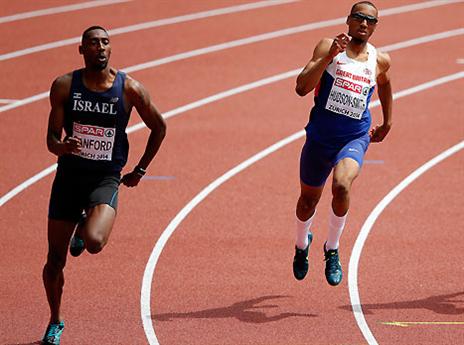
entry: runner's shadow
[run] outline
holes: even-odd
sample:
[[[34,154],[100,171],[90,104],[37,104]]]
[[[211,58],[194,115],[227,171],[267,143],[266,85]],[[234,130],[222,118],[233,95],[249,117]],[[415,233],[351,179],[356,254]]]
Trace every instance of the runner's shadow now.
[[[270,295],[272,296],[265,296],[240,302],[235,303],[229,306],[209,309],[191,312],[179,313],[167,313],[152,315],[152,320],[163,321],[171,321],[175,319],[216,318],[234,318],[242,322],[253,323],[264,323],[277,321],[291,317],[318,317],[314,314],[303,314],[299,313],[285,312],[274,315],[266,315],[264,309],[279,309],[278,304],[272,304],[258,305],[261,303],[266,301],[275,300],[282,298],[286,298],[289,296]]]
[[[2,344],[5,345],[40,345],[41,343],[41,342],[39,339],[38,341],[25,343],[14,343]]]
[[[371,304],[362,304],[361,306],[365,314],[373,314],[373,310],[380,309],[424,309],[432,311],[438,314],[455,315],[459,315],[464,314],[464,300],[460,299],[455,299],[464,295],[464,292],[432,296],[427,298],[409,301],[403,301],[387,303]],[[338,308],[350,311],[352,310],[351,305],[346,305]],[[462,306],[458,306],[460,302]]]

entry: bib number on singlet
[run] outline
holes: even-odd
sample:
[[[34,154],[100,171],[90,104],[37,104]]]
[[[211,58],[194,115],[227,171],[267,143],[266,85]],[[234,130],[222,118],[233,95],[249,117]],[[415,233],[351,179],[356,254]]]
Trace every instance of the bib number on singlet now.
[[[115,128],[108,128],[89,125],[84,125],[77,123],[73,123],[73,136],[80,138],[82,143],[82,148],[80,152],[74,154],[83,158],[100,161],[110,161],[112,158],[112,153],[114,145],[114,140],[116,132]]]
[[[367,99],[369,91],[369,87],[354,82],[343,78],[337,77],[334,82],[330,91],[326,106],[326,109],[332,112],[350,117],[354,119],[360,120],[367,106]]]

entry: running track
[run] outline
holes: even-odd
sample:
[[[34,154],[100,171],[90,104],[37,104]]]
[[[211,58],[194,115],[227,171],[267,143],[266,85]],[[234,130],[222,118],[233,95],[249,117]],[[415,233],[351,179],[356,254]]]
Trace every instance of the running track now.
[[[388,50],[393,60],[392,79],[398,97],[394,105],[394,128],[384,144],[371,145],[363,171],[354,188],[353,204],[340,251],[346,277],[339,288],[328,287],[323,274],[322,245],[325,239],[330,194],[328,188],[319,205],[309,276],[302,282],[295,281],[292,274],[294,206],[298,193],[298,157],[304,139],[300,135],[312,102],[311,96],[300,98],[293,92],[295,74],[307,61],[315,44],[323,36],[331,37],[344,30],[343,18],[351,6],[351,0],[258,2],[244,1],[146,1],[66,2],[87,8],[52,10],[63,5],[60,0],[3,2],[0,18],[0,33],[2,37],[0,69],[3,82],[0,86],[0,151],[2,155],[0,170],[1,288],[0,345],[36,345],[47,323],[48,311],[41,281],[41,270],[46,254],[46,214],[55,158],[46,151],[45,134],[49,108],[46,93],[54,77],[82,65],[76,43],[66,44],[87,26],[98,23],[114,31],[112,65],[128,70],[149,89],[159,109],[168,117],[168,137],[142,185],[135,189],[121,188],[119,215],[109,244],[100,255],[68,259],[63,309],[67,326],[61,344],[270,344],[295,345],[422,344],[462,344],[464,337],[464,315],[461,254],[464,218],[461,211],[464,176],[462,91],[464,87],[462,57],[464,3],[460,1],[379,1],[382,19],[371,42]],[[130,169],[142,153],[147,135],[135,111],[132,116]],[[372,109],[375,124],[382,118],[378,105]],[[25,13],[46,9],[45,13],[32,16]],[[45,46],[38,51],[26,52],[26,48]],[[442,153],[454,147],[447,157]]]

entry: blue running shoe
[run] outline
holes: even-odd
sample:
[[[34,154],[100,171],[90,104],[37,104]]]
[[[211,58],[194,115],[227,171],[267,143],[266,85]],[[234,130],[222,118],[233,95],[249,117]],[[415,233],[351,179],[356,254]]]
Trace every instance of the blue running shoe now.
[[[77,257],[82,254],[85,248],[85,244],[83,239],[76,233],[75,233],[71,240],[70,245],[70,254],[75,257]],[[86,213],[84,211],[81,216],[81,218],[78,223],[78,226],[84,223],[87,217]]]
[[[79,235],[75,234],[74,235],[71,240],[70,245],[70,254],[75,257],[77,257],[80,255],[81,255],[85,248],[85,244],[84,241]]]
[[[304,249],[300,249],[295,246],[295,253],[293,263],[293,269],[294,277],[298,280],[304,279],[308,271],[309,267],[308,256],[309,252],[309,248],[313,239],[313,235],[310,231],[308,234],[308,246]]]
[[[59,345],[61,336],[64,329],[64,321],[59,322],[61,323],[53,323],[49,324],[47,328],[44,336],[42,340],[42,345]]]
[[[342,268],[339,259],[339,253],[338,249],[332,250],[327,250],[324,243],[324,252],[326,265],[325,272],[326,279],[329,284],[333,286],[339,285],[342,280]]]

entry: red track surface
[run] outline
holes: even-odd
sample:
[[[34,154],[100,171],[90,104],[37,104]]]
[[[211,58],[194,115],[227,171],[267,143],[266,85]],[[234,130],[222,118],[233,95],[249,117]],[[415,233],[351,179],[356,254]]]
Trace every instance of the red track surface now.
[[[310,252],[311,272],[302,283],[292,277],[294,207],[298,192],[298,160],[303,138],[265,158],[222,185],[193,210],[168,241],[157,264],[151,292],[151,314],[159,344],[209,344],[356,345],[367,344],[352,314],[348,288],[348,261],[359,230],[377,203],[412,171],[464,138],[461,98],[464,82],[460,79],[397,100],[394,105],[394,128],[385,143],[371,146],[366,160],[381,160],[384,164],[366,164],[356,184],[347,228],[342,239],[341,256],[346,278],[339,288],[328,287],[323,274],[322,245],[326,236],[326,221],[330,198],[327,188],[318,209],[314,244]],[[136,189],[121,188],[118,218],[109,244],[100,255],[68,259],[63,309],[67,324],[61,344],[148,344],[140,316],[140,292],[145,265],[159,236],[179,211],[210,182],[257,152],[301,129],[306,123],[311,96],[301,99],[294,94],[294,77],[199,107],[168,120],[168,136],[148,174],[174,176],[168,180],[146,180]],[[436,322],[464,321],[461,248],[464,244],[460,231],[464,224],[462,186],[464,179],[464,154],[460,151],[425,173],[401,193],[380,216],[366,242],[359,266],[359,292],[366,321],[379,344],[463,344],[464,325],[441,325]],[[0,344],[33,344],[39,340],[49,317],[41,280],[41,270],[46,256],[46,218],[49,193],[53,175],[46,176],[0,207],[1,251]],[[134,77],[144,83],[163,112],[228,89],[304,66],[314,45],[323,36],[331,37],[344,30],[342,24],[215,52],[132,73]],[[346,16],[352,1],[331,0],[319,3],[304,1],[214,17],[118,35],[113,38],[113,65],[121,68],[220,43],[304,24]],[[113,28],[238,4],[247,1],[138,1],[0,24],[1,54],[79,35],[86,26],[97,23]],[[0,113],[0,177],[0,197],[56,160],[44,147],[49,102],[45,99]],[[46,91],[56,76],[83,65],[75,44],[0,62],[0,99],[21,99]],[[462,57],[462,35],[390,52],[395,92],[463,70],[456,60]],[[377,47],[462,27],[464,5],[460,3],[384,17],[372,39]],[[9,3],[2,16],[59,5],[58,0]],[[130,170],[144,149],[147,131],[131,133]],[[435,324],[400,327],[383,324],[390,321],[431,322]],[[379,1],[380,8],[408,5],[410,1]],[[381,113],[378,107],[373,111],[375,123],[380,121]],[[140,121],[134,112],[131,124]]]

